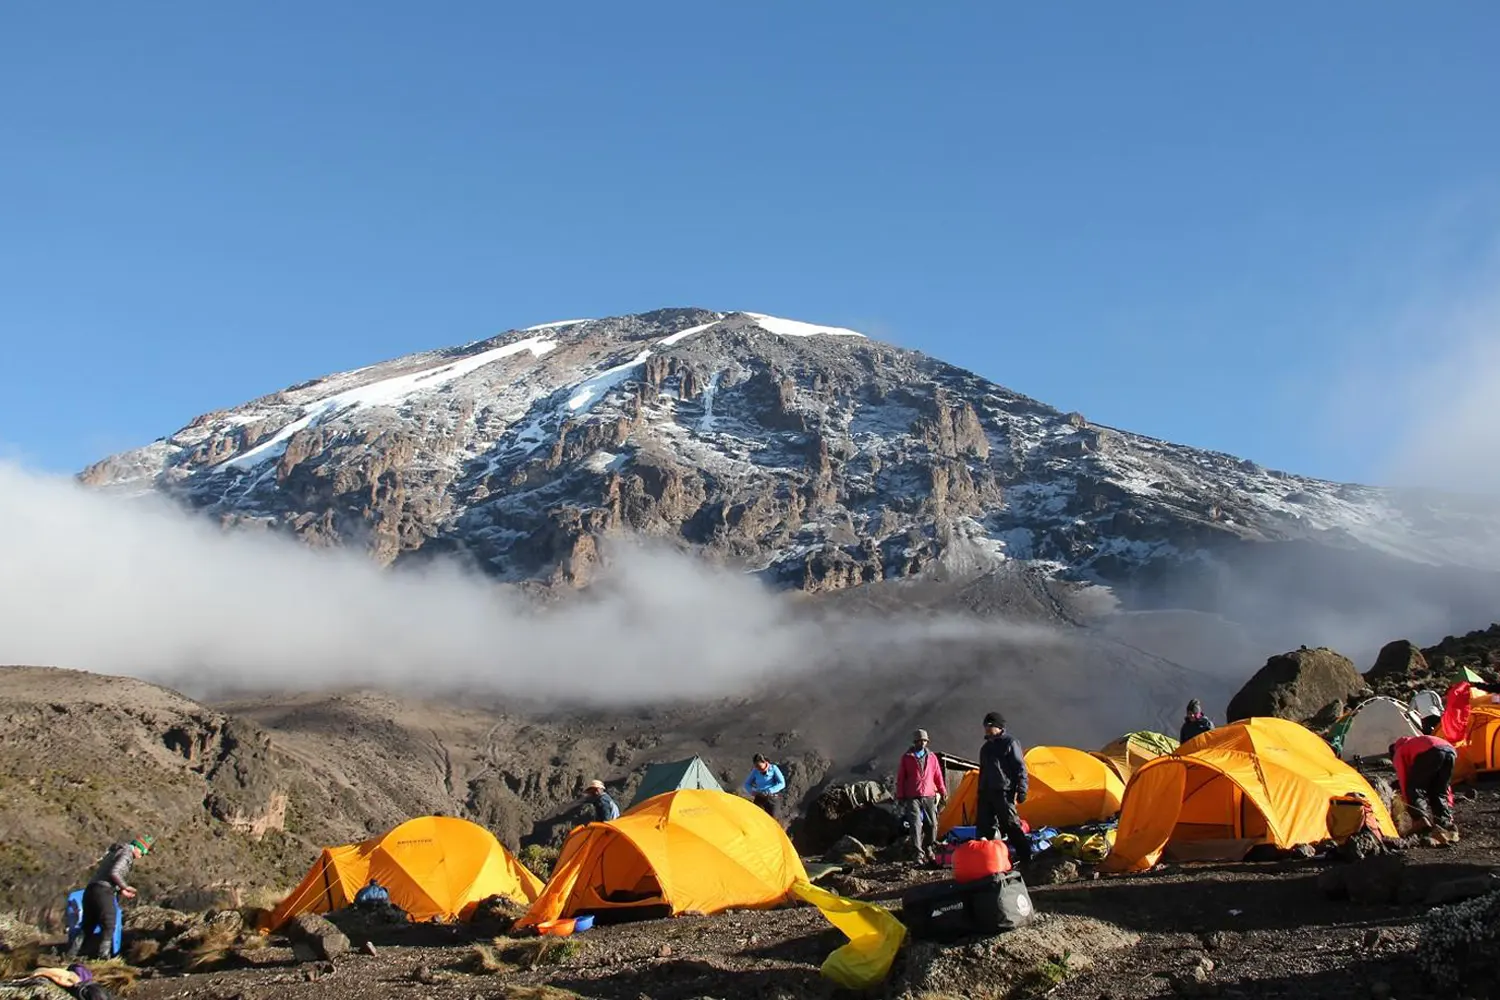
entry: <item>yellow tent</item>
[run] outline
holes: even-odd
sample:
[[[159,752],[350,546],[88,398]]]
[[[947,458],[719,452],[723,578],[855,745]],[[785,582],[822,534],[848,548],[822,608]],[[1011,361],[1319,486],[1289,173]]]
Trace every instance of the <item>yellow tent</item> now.
[[[387,889],[391,902],[406,911],[413,920],[466,919],[478,902],[493,895],[506,896],[520,903],[532,903],[544,889],[540,880],[511,856],[487,829],[455,817],[430,816],[409,820],[380,837],[356,844],[326,848],[302,882],[277,906],[262,926],[273,931],[291,918],[304,912],[325,913],[349,906],[360,889],[373,878]]]
[[[1177,749],[1178,741],[1164,734],[1148,731],[1138,731],[1123,735],[1092,754],[1109,765],[1123,781],[1128,781],[1134,771],[1156,757],[1171,753]]]
[[[769,908],[788,899],[797,880],[808,880],[803,864],[779,823],[748,800],[719,790],[686,789],[658,795],[636,805],[616,820],[576,828],[569,836],[546,889],[516,925],[522,927],[582,913],[635,908],[652,915],[674,915],[688,911],[711,913],[730,908]]]
[[[1467,734],[1463,742],[1457,745],[1458,756],[1454,774],[1454,782],[1473,781],[1478,774],[1500,770],[1500,708],[1487,704],[1475,704],[1470,715]]]
[[[1142,871],[1155,864],[1169,844],[1200,857],[1241,857],[1253,845],[1267,843],[1283,848],[1327,839],[1330,798],[1359,792],[1372,803],[1379,826],[1390,837],[1398,835],[1388,812],[1365,778],[1338,758],[1325,741],[1297,723],[1274,718],[1255,718],[1227,725],[1200,736],[1172,754],[1148,762],[1135,772],[1126,790],[1114,848],[1105,862],[1106,871]]]
[[[1125,785],[1109,766],[1089,753],[1071,748],[1038,746],[1025,753],[1028,776],[1028,798],[1019,808],[1020,817],[1032,827],[1068,827],[1109,818],[1119,811]],[[978,771],[970,771],[963,779],[939,817],[938,835],[943,836],[955,826],[973,825],[977,819]]]

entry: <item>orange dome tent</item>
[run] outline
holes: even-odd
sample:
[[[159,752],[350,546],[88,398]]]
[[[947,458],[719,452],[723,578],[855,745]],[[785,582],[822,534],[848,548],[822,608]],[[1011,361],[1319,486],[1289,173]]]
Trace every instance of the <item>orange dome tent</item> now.
[[[794,882],[808,880],[803,864],[778,822],[748,800],[722,791],[687,788],[658,795],[637,804],[617,819],[576,828],[568,837],[546,889],[517,924],[518,928],[584,913],[636,910],[639,915],[666,916],[691,911],[709,914],[731,908],[769,908],[791,898]]]
[[[1126,789],[1114,847],[1103,868],[1117,872],[1145,870],[1155,864],[1170,843],[1205,857],[1241,857],[1255,844],[1273,844],[1281,848],[1327,840],[1330,799],[1358,792],[1369,800],[1381,829],[1390,838],[1398,835],[1387,809],[1366,780],[1338,757],[1323,739],[1297,723],[1275,718],[1254,718],[1224,726],[1201,735],[1172,754],[1149,761],[1136,771]]]
[[[308,874],[262,923],[265,930],[275,930],[296,915],[307,912],[326,913],[349,906],[360,889],[373,878],[386,888],[391,902],[406,911],[413,920],[466,919],[479,901],[494,895],[506,896],[520,903],[532,903],[544,889],[540,880],[511,856],[487,829],[455,817],[429,816],[407,821],[380,837],[356,844],[325,848]]]
[[[1456,747],[1458,754],[1453,780],[1457,782],[1466,782],[1474,780],[1478,774],[1500,770],[1500,707],[1487,704],[1477,704],[1472,707],[1467,720],[1467,736]]]
[[[1019,806],[1020,817],[1032,827],[1071,827],[1108,818],[1118,813],[1125,785],[1108,764],[1087,752],[1071,748],[1039,746],[1025,752],[1028,775],[1028,799]],[[970,771],[964,778],[939,817],[938,835],[943,836],[954,827],[972,825],[977,821],[978,771]]]

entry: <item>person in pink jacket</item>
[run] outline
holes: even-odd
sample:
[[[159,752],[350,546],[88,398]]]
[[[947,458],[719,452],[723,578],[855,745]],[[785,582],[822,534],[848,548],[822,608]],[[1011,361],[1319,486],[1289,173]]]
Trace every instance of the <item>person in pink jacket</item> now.
[[[902,755],[897,772],[896,796],[900,809],[911,826],[912,841],[918,860],[931,858],[936,841],[936,831],[939,801],[948,794],[943,769],[935,754],[928,749],[929,740],[927,731],[919,729],[913,733],[913,745]],[[925,845],[923,831],[924,823],[928,831]]]

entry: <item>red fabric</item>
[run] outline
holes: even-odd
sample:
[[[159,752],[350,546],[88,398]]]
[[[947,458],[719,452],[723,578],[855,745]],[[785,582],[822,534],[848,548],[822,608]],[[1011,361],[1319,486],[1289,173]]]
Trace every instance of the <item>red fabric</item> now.
[[[1467,681],[1461,681],[1451,686],[1444,697],[1445,710],[1441,719],[1439,730],[1450,743],[1455,744],[1462,742],[1467,736],[1471,707],[1471,684]]]
[[[954,881],[962,883],[975,881],[1011,870],[1011,863],[1007,846],[1003,840],[970,840],[956,848],[953,854],[953,865]]]
[[[1424,736],[1399,737],[1395,742],[1395,752],[1392,759],[1403,797],[1407,796],[1407,775],[1412,762],[1424,752],[1437,747],[1453,749],[1452,744],[1440,737]],[[1451,784],[1447,796],[1449,804],[1453,804]]]
[[[898,769],[896,788],[896,799],[920,798],[937,795],[948,795],[943,770],[934,753],[929,750],[920,762],[911,750],[903,754]]]

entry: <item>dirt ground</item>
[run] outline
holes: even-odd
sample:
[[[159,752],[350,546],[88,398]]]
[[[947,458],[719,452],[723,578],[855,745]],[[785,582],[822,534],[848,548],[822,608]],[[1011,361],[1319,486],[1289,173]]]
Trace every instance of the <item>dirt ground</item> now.
[[[1017,986],[1003,963],[1022,952],[1004,947],[1033,929],[943,947],[910,943],[877,997],[1023,997],[1106,1000],[1183,996],[1406,999],[1428,995],[1411,959],[1416,925],[1429,907],[1422,901],[1370,905],[1327,899],[1318,876],[1337,862],[1299,859],[1272,863],[1169,865],[1139,876],[1095,877],[1060,885],[1033,885],[1033,899],[1048,936],[1031,936],[1055,951],[1051,977]],[[572,939],[577,949],[551,956],[555,964],[485,971],[475,965],[475,942],[463,928],[443,928],[426,944],[376,943],[376,956],[355,953],[330,963],[295,963],[289,950],[273,947],[256,953],[253,967],[235,971],[142,980],[130,996],[145,1000],[176,998],[323,998],[345,1000],[591,997],[602,1000],[839,997],[818,972],[821,961],[844,940],[809,906],[770,912],[742,912],[595,928]],[[1452,880],[1500,872],[1500,786],[1489,785],[1459,797],[1460,844],[1441,848],[1418,846],[1405,851],[1405,878],[1419,896]],[[897,907],[902,889],[943,873],[900,865],[873,865],[856,870],[862,897]],[[1105,946],[1097,939],[1102,927],[1116,938]]]

